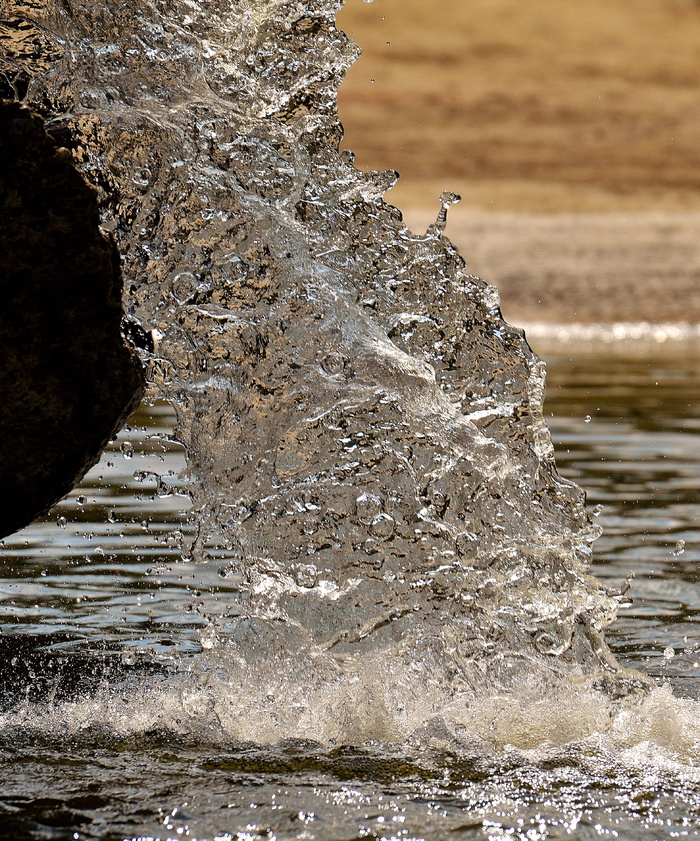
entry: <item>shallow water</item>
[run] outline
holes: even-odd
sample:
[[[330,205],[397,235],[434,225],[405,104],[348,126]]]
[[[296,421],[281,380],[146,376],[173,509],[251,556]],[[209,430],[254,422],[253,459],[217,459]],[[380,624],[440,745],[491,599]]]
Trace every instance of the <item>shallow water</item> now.
[[[654,351],[601,354],[561,352],[549,355],[547,413],[561,471],[581,484],[605,534],[596,542],[594,573],[616,591],[633,572],[628,597],[607,637],[622,662],[653,675],[662,687],[638,711],[598,720],[573,689],[558,699],[523,701],[524,715],[517,719],[511,699],[492,699],[481,709],[487,726],[457,733],[434,720],[403,745],[372,741],[352,747],[290,739],[270,748],[223,738],[209,714],[221,701],[211,693],[236,690],[209,678],[208,695],[191,678],[221,646],[212,648],[208,621],[226,612],[234,594],[219,560],[184,563],[171,539],[177,528],[191,535],[186,499],[177,492],[182,453],[169,439],[171,419],[166,405],[145,407],[86,480],[43,521],[4,541],[2,552],[3,625],[0,834],[7,838],[353,839],[358,838],[646,838],[698,837],[700,794],[694,701],[672,701],[667,683],[676,695],[695,699],[700,692],[700,635],[697,630],[700,487],[700,353]],[[180,729],[162,715],[174,692],[188,725]],[[553,738],[545,723],[558,717],[562,738]],[[125,684],[138,687],[127,703],[120,694]],[[575,720],[587,716],[590,726],[582,733]]]
[[[551,353],[546,356],[548,371],[545,415],[553,437],[559,470],[585,488],[589,509],[604,532],[596,542],[592,572],[615,590],[633,573],[629,594],[634,604],[621,607],[616,624],[606,633],[614,651],[627,665],[672,679],[674,690],[693,694],[693,650],[699,600],[697,563],[700,559],[700,351],[640,350],[618,353]],[[178,473],[185,467],[182,446],[171,440],[174,418],[166,403],[144,404],[82,483],[45,518],[2,542],[0,629],[5,638],[16,633],[61,636],[52,647],[73,651],[111,645],[120,650],[167,654],[201,651],[200,633],[209,619],[222,615],[237,592],[225,576],[227,566],[213,557],[206,563],[190,563],[181,558],[180,534],[191,535],[195,527],[188,520],[189,501]],[[671,645],[676,653],[671,661],[662,654]]]

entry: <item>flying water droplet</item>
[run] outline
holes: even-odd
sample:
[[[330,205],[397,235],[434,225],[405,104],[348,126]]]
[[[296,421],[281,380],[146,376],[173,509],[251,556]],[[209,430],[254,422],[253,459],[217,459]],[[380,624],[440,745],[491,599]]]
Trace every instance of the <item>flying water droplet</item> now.
[[[295,578],[298,585],[307,589],[313,588],[316,584],[318,576],[318,572],[316,566],[311,564],[305,564],[298,567],[295,574]]]
[[[673,553],[674,557],[678,557],[685,552],[686,543],[684,539],[677,540]]]
[[[445,229],[447,221],[447,212],[449,207],[460,202],[462,197],[458,194],[447,190],[442,192],[439,200],[441,204],[441,208],[439,212],[435,223],[428,228],[426,233],[429,235],[439,235],[443,233]]]
[[[134,454],[134,448],[132,443],[128,441],[125,441],[121,444],[120,449],[122,454],[125,459],[131,459]]]
[[[675,651],[673,647],[669,646],[664,649],[663,654],[664,659],[669,662],[675,657]]]

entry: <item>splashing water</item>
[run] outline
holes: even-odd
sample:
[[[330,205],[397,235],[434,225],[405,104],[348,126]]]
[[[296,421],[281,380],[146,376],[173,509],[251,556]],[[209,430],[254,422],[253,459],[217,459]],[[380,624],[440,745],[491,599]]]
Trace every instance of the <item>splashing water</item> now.
[[[624,745],[664,736],[669,706],[640,674],[619,667],[601,636],[623,595],[611,595],[586,572],[596,535],[579,488],[558,476],[542,411],[544,370],[519,331],[502,321],[496,291],[471,274],[442,231],[454,193],[443,192],[438,220],[423,234],[413,234],[382,197],[396,180],[395,172],[359,172],[340,144],[335,92],[359,50],[333,24],[339,3],[228,0],[13,3],[5,12],[36,32],[45,61],[33,65],[15,57],[15,70],[27,76],[27,96],[99,191],[104,227],[115,236],[124,260],[126,311],[148,338],[142,351],[152,392],[170,402],[177,416],[176,438],[185,446],[194,531],[181,546],[183,559],[217,567],[239,593],[233,605],[203,629],[198,660],[148,684],[148,700],[128,680],[66,704],[9,712],[4,726],[65,733],[97,724],[123,736],[161,729],[200,739],[275,742],[290,736],[326,743],[470,737],[527,748],[547,741],[559,744],[605,731]],[[694,758],[694,735],[680,737],[687,758]]]

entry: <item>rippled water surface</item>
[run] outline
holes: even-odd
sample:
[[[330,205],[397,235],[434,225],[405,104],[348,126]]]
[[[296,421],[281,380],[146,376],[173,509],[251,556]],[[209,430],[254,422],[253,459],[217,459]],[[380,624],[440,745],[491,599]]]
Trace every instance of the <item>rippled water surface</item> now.
[[[559,741],[539,738],[538,721],[569,703],[571,718],[581,715],[571,697],[538,702],[514,731],[512,698],[485,708],[494,734],[508,715],[515,745],[499,744],[465,731],[461,736],[433,721],[402,746],[373,741],[352,747],[289,739],[273,747],[222,740],[210,720],[216,692],[237,692],[208,671],[208,690],[182,679],[218,651],[210,635],[232,611],[236,593],[223,557],[195,563],[180,557],[178,530],[189,540],[194,531],[178,472],[184,464],[179,446],[169,439],[172,421],[166,404],[144,407],[79,489],[40,522],[3,542],[0,586],[2,635],[0,756],[0,837],[9,838],[380,839],[620,838],[655,839],[700,836],[700,777],[694,752],[696,711],[692,700],[671,703],[665,683],[679,696],[694,700],[700,693],[700,635],[697,631],[700,494],[700,352],[673,352],[666,348],[574,354],[561,348],[549,354],[547,414],[562,472],[582,485],[604,534],[596,543],[594,572],[614,592],[629,587],[630,604],[623,607],[607,638],[623,663],[653,675],[662,687],[646,706],[649,730],[615,742],[604,732]],[[134,727],[134,719],[154,717],[154,707],[167,703],[172,684],[190,723],[181,731]],[[108,699],[124,684],[139,687],[128,711]],[[75,710],[72,726],[67,725],[66,705]],[[117,725],[130,714],[131,730]]]
[[[700,536],[700,355],[691,347],[675,354],[671,349],[641,350],[628,356],[588,355],[571,358],[559,354],[550,358],[547,419],[556,443],[557,460],[563,473],[584,486],[590,507],[604,531],[596,545],[593,572],[613,588],[633,574],[629,592],[633,604],[623,608],[607,636],[617,655],[626,663],[653,675],[670,679],[675,691],[697,698],[700,690],[700,637],[698,633]]]

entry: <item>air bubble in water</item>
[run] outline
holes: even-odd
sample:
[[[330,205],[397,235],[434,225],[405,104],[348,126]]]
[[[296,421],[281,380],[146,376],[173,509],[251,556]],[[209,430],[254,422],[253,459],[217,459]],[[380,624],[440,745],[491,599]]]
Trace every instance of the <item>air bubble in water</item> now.
[[[297,567],[295,578],[298,585],[308,589],[313,588],[316,584],[318,576],[318,572],[316,566],[311,564],[304,564]]]

